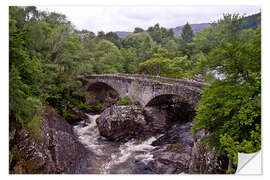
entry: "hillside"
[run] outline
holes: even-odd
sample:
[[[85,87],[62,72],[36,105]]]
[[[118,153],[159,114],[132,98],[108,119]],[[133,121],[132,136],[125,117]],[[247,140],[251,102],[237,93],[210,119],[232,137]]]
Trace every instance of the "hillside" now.
[[[211,25],[208,23],[202,23],[200,24],[190,24],[190,25],[192,29],[195,34],[204,29],[209,27]],[[175,36],[177,37],[180,36],[181,33],[184,26],[184,25],[180,26],[179,26],[171,29],[173,30]]]
[[[248,29],[250,28],[255,29],[257,28],[260,23],[261,25],[261,13],[259,13],[245,17],[243,27],[243,29]]]
[[[208,23],[203,23],[199,24],[190,24],[194,33],[199,33],[197,32],[201,31],[206,28],[210,26],[210,24]],[[178,26],[174,28],[172,28],[174,35],[178,37],[180,34],[184,25],[180,26]],[[132,33],[133,32],[118,31],[114,32],[121,38],[123,38]]]
[[[119,31],[114,32],[121,38],[123,38],[128,35],[132,33],[133,32]]]
[[[250,28],[255,29],[260,23],[260,21],[261,13],[256,13],[258,14],[251,15],[244,18],[243,30],[244,29],[248,29]],[[199,24],[190,24],[190,25],[192,29],[195,34],[205,29],[206,28],[210,27],[210,23],[201,23]],[[173,30],[174,36],[179,37],[181,33],[184,26],[185,25],[181,25],[174,28],[170,28]],[[132,33],[133,32],[119,31],[114,32],[121,38],[123,38],[128,35]]]

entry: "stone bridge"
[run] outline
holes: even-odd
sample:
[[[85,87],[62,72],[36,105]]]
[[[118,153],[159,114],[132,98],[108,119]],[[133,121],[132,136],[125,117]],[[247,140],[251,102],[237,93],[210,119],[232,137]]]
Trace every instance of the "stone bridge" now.
[[[117,92],[121,98],[128,96],[134,104],[138,103],[144,107],[153,103],[157,99],[165,101],[170,99],[175,96],[183,100],[188,101],[190,105],[194,108],[197,104],[200,98],[201,90],[206,84],[190,80],[184,80],[153,76],[146,75],[126,74],[101,74],[99,75],[91,75],[85,76],[84,81],[84,87],[87,89],[95,84],[104,84],[109,86]]]

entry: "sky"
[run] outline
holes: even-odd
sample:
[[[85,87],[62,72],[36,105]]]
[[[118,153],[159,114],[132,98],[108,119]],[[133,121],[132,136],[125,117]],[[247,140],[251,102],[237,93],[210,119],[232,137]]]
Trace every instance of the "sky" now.
[[[224,13],[238,13],[241,15],[248,15],[260,12],[260,6],[36,6],[40,10],[65,14],[75,27],[80,30],[85,29],[95,32],[102,31],[106,32],[115,31],[127,31],[132,32],[136,26],[145,29],[158,23],[163,27],[172,28],[183,25],[187,22],[191,24],[199,23],[212,22],[221,18]]]

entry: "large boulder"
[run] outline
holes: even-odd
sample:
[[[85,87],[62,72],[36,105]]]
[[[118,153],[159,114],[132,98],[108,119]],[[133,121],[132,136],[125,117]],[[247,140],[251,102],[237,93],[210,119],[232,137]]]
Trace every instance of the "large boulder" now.
[[[110,140],[117,141],[123,141],[127,140],[131,138],[140,137],[150,136],[159,133],[163,133],[169,128],[166,112],[157,108],[153,107],[148,107],[144,109],[139,106],[112,106],[106,109],[100,116],[96,121],[99,129],[100,134]]]
[[[110,106],[112,107],[106,109],[100,116],[96,121],[97,123],[100,134],[110,140],[118,141],[122,141],[135,137],[141,136],[145,128],[143,128],[147,123],[144,117],[142,108],[138,106]]]

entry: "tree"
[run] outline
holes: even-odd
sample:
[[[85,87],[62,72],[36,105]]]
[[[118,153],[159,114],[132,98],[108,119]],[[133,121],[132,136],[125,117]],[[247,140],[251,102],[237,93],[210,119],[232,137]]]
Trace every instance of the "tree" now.
[[[81,41],[83,42],[87,42],[95,38],[96,37],[95,33],[84,29],[80,31],[76,31],[76,32],[79,36]]]
[[[182,43],[187,44],[185,43],[190,43],[192,40],[194,36],[193,30],[192,29],[188,22],[184,25],[184,26],[182,30],[181,35],[180,35]]]
[[[155,57],[157,58],[152,58],[146,61],[139,64],[140,70],[142,72],[147,72],[149,74],[159,76],[163,76],[164,73],[166,73],[166,67],[171,61],[170,59],[162,58]]]
[[[163,46],[165,45],[167,41],[174,38],[173,35],[173,31],[171,29],[167,30],[166,28],[158,26],[160,25],[158,24],[157,24],[153,27],[149,27],[147,30],[147,31],[150,35],[153,40],[157,43],[162,45]]]
[[[178,46],[176,42],[174,42],[176,41],[172,39],[170,40],[166,43],[165,47],[168,51],[173,52],[177,51]]]
[[[141,28],[137,27],[135,28],[133,33],[136,33],[143,32],[145,31]]]
[[[101,39],[99,40],[105,39],[105,35],[104,31],[99,31],[97,35],[97,38]]]
[[[27,48],[31,42],[28,33],[29,29],[22,23],[26,23],[30,21],[30,14],[36,13],[35,8],[26,8],[10,7],[10,15],[9,19],[10,23],[9,34],[9,96],[9,116],[10,122],[15,122],[19,123],[23,126],[25,126],[34,119],[35,116],[41,108],[41,104],[40,100],[36,96],[41,95],[40,87],[42,83],[41,78],[41,64],[40,60],[35,56],[31,57],[29,50]],[[17,12],[24,17],[17,16],[17,15]]]
[[[237,153],[242,152],[249,153],[258,151],[261,146],[261,93],[261,31],[259,26],[256,30],[242,30],[242,17],[235,15],[225,15],[224,19],[220,20],[212,26],[213,30],[217,35],[218,40],[211,50],[208,54],[206,60],[202,63],[211,71],[215,70],[219,74],[223,75],[222,80],[218,79],[203,90],[202,97],[197,108],[197,114],[194,120],[193,131],[195,133],[203,129],[209,134],[203,138],[203,142],[208,144],[212,147],[214,147],[220,152],[225,152],[235,165],[237,164]]]
[[[193,38],[194,36],[193,31],[191,27],[187,22],[184,26],[180,36],[178,40],[179,47],[179,51],[182,53],[179,55],[183,56],[187,55],[190,58],[193,52],[194,46],[195,45],[191,42],[193,42]]]
[[[121,42],[119,37],[116,33],[112,32],[107,33],[105,35],[105,39],[110,41],[114,44],[119,48],[121,48]]]

